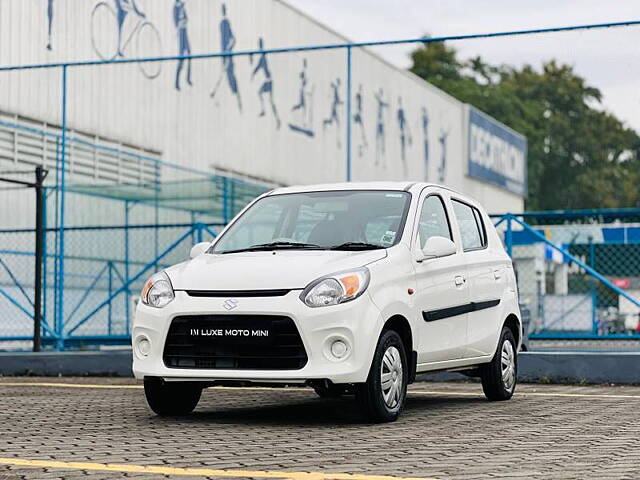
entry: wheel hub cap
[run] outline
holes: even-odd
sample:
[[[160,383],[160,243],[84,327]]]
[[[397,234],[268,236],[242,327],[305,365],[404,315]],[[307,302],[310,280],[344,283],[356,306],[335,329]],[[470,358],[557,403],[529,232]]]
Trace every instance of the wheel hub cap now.
[[[397,407],[400,401],[403,388],[403,368],[400,353],[395,346],[390,346],[385,352],[382,361],[380,374],[383,398],[387,407],[391,409]]]
[[[514,389],[516,378],[515,354],[511,341],[505,340],[502,346],[501,357],[501,374],[503,383],[506,390],[510,391]]]

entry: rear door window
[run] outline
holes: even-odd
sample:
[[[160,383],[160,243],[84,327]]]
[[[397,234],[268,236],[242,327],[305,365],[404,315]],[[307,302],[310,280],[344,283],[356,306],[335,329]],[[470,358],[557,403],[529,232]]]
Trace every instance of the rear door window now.
[[[486,233],[479,210],[465,203],[452,199],[453,209],[460,231],[463,248],[465,251],[481,249],[487,246]]]

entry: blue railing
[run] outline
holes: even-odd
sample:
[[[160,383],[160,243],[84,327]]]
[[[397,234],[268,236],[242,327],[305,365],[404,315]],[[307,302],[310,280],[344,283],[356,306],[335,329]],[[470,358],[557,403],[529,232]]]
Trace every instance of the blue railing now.
[[[623,240],[612,241],[605,236],[597,243],[561,243],[548,238],[539,228],[528,223],[524,219],[542,224],[545,230],[570,226],[578,230],[582,226],[589,229],[600,228],[607,231],[607,223],[594,223],[594,219],[603,222],[631,219],[636,223],[640,218],[640,209],[618,209],[532,212],[521,214],[492,215],[495,225],[501,230],[506,250],[513,259],[518,278],[521,300],[528,296],[535,305],[532,315],[534,322],[529,333],[531,339],[640,339],[640,259],[633,265],[622,248],[626,246],[640,250],[640,240],[630,235],[625,235]],[[560,276],[565,285],[562,292],[546,293],[547,275],[551,273],[545,269],[562,268]],[[550,299],[562,303],[559,316],[554,318],[544,309]],[[597,264],[595,251],[609,247],[609,255]],[[556,252],[555,261],[544,257],[545,251],[531,249],[537,245],[545,247],[546,251]],[[532,271],[535,263],[544,266],[545,271]],[[624,312],[621,306],[625,300],[632,312]],[[616,224],[616,229],[637,228],[622,224]],[[581,219],[589,220],[582,225],[574,223]],[[576,255],[576,250],[584,250],[584,255]],[[637,282],[636,288],[632,288],[631,282]],[[590,313],[579,313],[580,308]],[[620,282],[628,284],[624,289]],[[576,321],[571,325],[571,318]]]
[[[163,235],[165,245],[159,253],[143,261],[138,258],[132,258],[126,244],[123,258],[110,254],[103,258],[67,255],[66,261],[72,264],[67,273],[67,296],[62,298],[56,281],[45,274],[45,287],[43,291],[43,344],[61,350],[72,346],[111,343],[128,343],[130,338],[132,311],[132,297],[143,281],[155,271],[185,258],[193,242],[213,239],[216,235],[215,230],[224,224],[196,224],[138,225],[126,227],[73,227],[71,231],[89,235],[98,233],[104,239],[111,233],[130,233],[151,229],[156,233],[168,230],[174,232],[170,241],[168,235]],[[0,288],[0,295],[21,314],[16,316],[4,309],[6,318],[0,317],[2,325],[0,341],[28,341],[32,339],[33,319],[33,300],[27,290],[33,290],[33,279],[26,271],[15,272],[7,263],[5,259],[16,257],[34,258],[34,252],[25,250],[1,249],[0,266],[6,274]],[[0,237],[16,233],[31,233],[27,230],[10,230],[6,232],[0,231]],[[57,258],[55,254],[45,253],[44,265]],[[88,274],[72,271],[89,268],[96,273]],[[54,228],[47,233],[56,233]],[[113,250],[118,250],[117,245],[113,245]]]

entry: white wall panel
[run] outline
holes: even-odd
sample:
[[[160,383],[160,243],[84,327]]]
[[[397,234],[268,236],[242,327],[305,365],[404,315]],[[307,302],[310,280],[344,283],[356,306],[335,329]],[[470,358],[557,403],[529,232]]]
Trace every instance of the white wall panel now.
[[[262,93],[266,112],[261,117],[260,88],[266,88],[264,70],[251,77],[260,56],[232,58],[239,95],[234,95],[222,59],[192,60],[190,86],[184,71],[177,91],[175,83],[178,61],[164,62],[157,78],[146,78],[137,64],[73,68],[68,75],[68,126],[161,153],[164,161],[207,170],[220,168],[284,184],[342,181],[346,179],[346,52],[337,50],[268,55],[267,61],[271,76],[271,92],[279,123],[272,110],[269,92]],[[442,182],[473,195],[494,211],[522,211],[522,198],[467,176],[467,120],[464,105],[412,75],[392,67],[370,52],[353,50],[353,114],[357,111],[356,95],[362,87],[362,124],[353,122],[353,180],[408,179]],[[53,0],[52,50],[47,50],[48,0],[5,0],[0,3],[0,61],[1,65],[94,59],[97,55],[91,39],[117,41],[117,22],[92,25],[92,13],[100,2],[92,0]],[[344,39],[278,0],[184,0],[187,17],[186,31],[192,54],[221,51],[220,28],[223,2],[236,40],[235,50],[255,49],[261,37],[266,48],[343,42]],[[60,124],[60,71],[32,71],[0,74],[0,105],[1,109],[52,123]],[[180,33],[174,23],[174,0],[136,0],[146,19],[129,12],[121,30],[125,39],[134,32],[123,56],[178,54]],[[161,47],[155,49],[143,41],[137,49],[138,33],[148,21],[159,34]],[[302,109],[292,110],[300,98],[301,70],[306,59],[306,101],[313,114],[302,121]],[[402,134],[399,122],[400,101],[406,118],[404,161],[402,153]],[[339,103],[332,121],[333,83],[339,78]],[[379,123],[376,93],[382,90],[385,106]],[[376,137],[381,123],[384,131],[384,156]],[[116,10],[116,0],[105,0],[103,9]],[[423,129],[423,110],[428,115],[428,127]],[[367,140],[366,148],[362,143],[361,124]],[[300,126],[313,132],[313,136],[302,133]],[[215,98],[209,95],[219,80]]]

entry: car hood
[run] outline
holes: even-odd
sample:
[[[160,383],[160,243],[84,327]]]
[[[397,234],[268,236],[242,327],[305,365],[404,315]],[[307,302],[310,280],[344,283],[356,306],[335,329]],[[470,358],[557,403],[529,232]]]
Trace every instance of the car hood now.
[[[361,267],[386,257],[386,249],[354,251],[277,250],[273,251],[247,252],[224,254],[203,254],[189,261],[173,266],[166,270],[175,290],[252,290],[275,289],[300,289],[319,277],[344,270]]]

